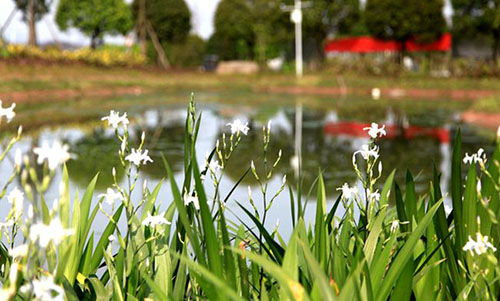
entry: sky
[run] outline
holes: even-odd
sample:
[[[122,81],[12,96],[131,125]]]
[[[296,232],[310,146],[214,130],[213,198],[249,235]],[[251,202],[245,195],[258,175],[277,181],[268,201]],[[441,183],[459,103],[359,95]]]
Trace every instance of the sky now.
[[[37,25],[38,42],[42,44],[47,43],[53,43],[55,38],[59,42],[65,42],[73,44],[82,45],[89,44],[89,39],[75,29],[70,29],[65,32],[61,32],[56,25],[54,21],[54,16],[58,1],[55,0],[50,13],[45,16]],[[186,0],[192,14],[192,18],[193,32],[206,39],[213,33],[213,18],[217,5],[220,0]],[[22,14],[18,12],[5,32],[4,36],[8,42],[17,43],[26,43],[28,39],[28,32],[27,25],[22,20]],[[4,24],[14,7],[14,0],[0,0],[0,27]],[[124,40],[121,36],[114,37],[108,36],[104,39],[108,43],[122,44]],[[450,5],[450,0],[445,0],[444,14],[449,18],[452,13],[452,9]],[[133,0],[124,0],[129,3]]]
[[[70,29],[64,33],[60,31],[54,21],[54,16],[58,1],[55,0],[51,8],[51,12],[44,17],[37,25],[38,42],[42,44],[54,42],[54,35],[59,42],[65,42],[82,45],[89,44],[89,39],[75,29]],[[213,18],[217,4],[221,0],[186,0],[192,14],[192,30],[203,38],[207,39],[213,33]],[[8,42],[19,43],[26,43],[28,39],[28,29],[26,24],[22,20],[22,14],[18,12],[3,35]],[[0,28],[4,23],[15,6],[13,0],[0,0]],[[105,38],[106,42],[120,44],[124,41],[123,37],[113,37],[109,36]],[[129,3],[133,0],[124,0]]]

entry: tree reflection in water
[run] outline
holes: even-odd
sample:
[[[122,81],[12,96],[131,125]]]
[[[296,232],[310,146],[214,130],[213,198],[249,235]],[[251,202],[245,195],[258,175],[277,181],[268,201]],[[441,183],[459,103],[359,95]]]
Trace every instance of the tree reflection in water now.
[[[273,162],[281,149],[283,154],[280,162],[276,168],[274,175],[281,178],[285,173],[293,189],[297,184],[291,162],[294,151],[294,107],[283,108],[273,107],[268,110],[263,108],[255,109],[236,110],[220,105],[204,109],[204,119],[200,135],[209,130],[210,141],[203,143],[197,150],[198,156],[211,152],[217,139],[230,130],[225,125],[237,115],[248,119],[251,130],[242,140],[238,148],[228,163],[225,170],[226,177],[232,182],[238,181],[253,160],[260,173],[263,169],[262,126],[272,119],[272,136],[268,151],[268,159]],[[352,154],[368,141],[368,135],[332,134],[326,130],[325,125],[343,120],[355,120],[348,122],[361,125],[371,121],[358,118],[349,104],[337,110],[323,110],[305,109],[303,118],[302,179],[302,187],[310,187],[314,182],[320,169],[322,169],[327,189],[332,192],[345,183],[356,185],[356,177],[352,168]],[[434,164],[443,174],[443,185],[447,185],[447,152],[451,152],[448,146],[431,136],[417,136],[409,139],[404,135],[406,127],[414,122],[433,128],[445,127],[449,118],[443,118],[444,111],[433,112],[434,120],[423,123],[421,115],[427,112],[407,112],[401,109],[382,110],[374,107],[373,112],[377,115],[379,124],[389,123],[397,128],[397,135],[379,141],[381,155],[384,168],[381,184],[393,169],[397,169],[396,180],[400,183],[405,182],[406,168],[414,175],[419,192],[427,188],[423,185],[431,179]],[[145,177],[157,180],[166,177],[161,155],[165,155],[175,173],[182,172],[185,109],[171,109],[160,108],[137,113],[129,129],[132,145],[138,144],[141,131],[146,131],[146,147],[155,163],[144,166],[143,170]],[[99,128],[71,144],[71,151],[77,155],[76,160],[71,160],[68,164],[72,181],[84,187],[92,176],[101,171],[99,188],[103,189],[112,184],[111,171],[112,166],[120,167],[117,153],[119,145],[115,138]],[[257,185],[250,174],[240,183],[244,187]],[[117,170],[120,180],[124,175],[122,170]],[[467,140],[464,138],[464,149],[468,149]]]

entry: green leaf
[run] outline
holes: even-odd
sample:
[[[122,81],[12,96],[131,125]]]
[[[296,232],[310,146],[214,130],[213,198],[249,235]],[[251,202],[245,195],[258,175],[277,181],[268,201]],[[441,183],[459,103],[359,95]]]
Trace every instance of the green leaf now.
[[[429,209],[427,213],[415,229],[410,235],[394,260],[390,267],[378,293],[376,300],[381,301],[387,300],[394,285],[401,274],[407,263],[413,257],[413,250],[429,224],[431,223],[434,215],[444,200],[440,200]]]
[[[104,251],[107,247],[109,243],[109,236],[114,233],[116,227],[114,223],[109,222],[97,244],[93,255],[90,264],[89,274],[94,274],[97,270],[102,261],[104,255]],[[120,205],[113,216],[113,219],[117,224],[123,209],[123,205]]]
[[[461,141],[461,132],[460,127],[457,132],[453,148],[452,158],[451,183],[451,192],[453,208],[453,217],[455,226],[456,240],[455,248],[462,248],[465,244],[465,231],[463,217],[462,190],[462,175],[461,166],[462,162]]]

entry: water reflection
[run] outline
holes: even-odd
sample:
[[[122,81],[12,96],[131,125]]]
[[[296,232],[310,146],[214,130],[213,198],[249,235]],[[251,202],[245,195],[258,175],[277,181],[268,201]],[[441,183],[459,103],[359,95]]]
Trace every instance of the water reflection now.
[[[445,190],[449,180],[451,147],[456,130],[455,117],[456,109],[436,105],[435,109],[429,111],[429,106],[416,103],[412,106],[384,105],[370,101],[345,99],[320,106],[316,102],[303,99],[302,136],[302,150],[303,184],[306,189],[310,187],[321,169],[323,173],[329,198],[333,199],[337,193],[336,188],[345,183],[356,185],[356,177],[352,168],[352,154],[368,141],[368,135],[362,129],[372,121],[387,125],[388,137],[379,141],[381,157],[384,167],[381,184],[393,169],[397,168],[396,180],[403,184],[407,167],[415,177],[418,192],[427,191],[434,164],[442,174],[442,186]],[[257,169],[262,169],[262,127],[272,120],[272,135],[267,154],[269,161],[273,162],[281,149],[283,154],[269,188],[274,191],[278,189],[285,174],[293,187],[296,183],[293,165],[296,136],[295,107],[293,103],[281,106],[275,104],[245,105],[235,103],[198,103],[198,108],[203,114],[197,149],[198,163],[202,163],[206,154],[212,151],[217,140],[230,129],[225,125],[236,117],[249,122],[250,133],[241,140],[240,145],[228,163],[225,172],[226,179],[221,184],[221,190],[227,193],[248,169],[250,161],[255,161]],[[24,153],[31,153],[33,148],[47,142],[58,140],[68,143],[76,158],[67,162],[72,186],[80,189],[85,187],[96,173],[100,172],[97,190],[104,190],[112,184],[111,169],[116,166],[118,181],[125,182],[124,171],[119,168],[118,150],[120,146],[112,130],[103,127],[105,123],[93,124],[88,128],[81,128],[64,126],[54,129],[45,128],[32,134],[27,133],[19,145]],[[143,178],[148,180],[151,188],[166,176],[161,157],[164,153],[179,182],[182,178],[184,126],[186,111],[184,102],[178,104],[122,107],[122,111],[126,110],[131,118],[130,133],[131,145],[138,145],[142,130],[146,132],[146,146],[154,162],[143,167]],[[475,152],[479,146],[484,147],[489,155],[493,145],[493,139],[485,138],[469,127],[464,126],[463,152]],[[247,201],[247,185],[257,186],[250,174],[242,182],[239,189],[234,192],[233,199]],[[271,218],[278,217],[287,211],[288,198],[285,193],[276,203],[276,209]],[[161,192],[161,201],[171,202],[168,184]],[[57,198],[57,187],[50,187],[47,199]],[[7,171],[12,164],[4,161],[2,168]],[[58,183],[61,174],[57,174],[54,183]],[[103,109],[102,116],[108,113]]]
[[[198,149],[199,161],[203,163],[204,155],[212,151],[217,140],[230,129],[225,125],[236,117],[248,121],[251,131],[242,140],[238,148],[228,163],[225,173],[229,180],[236,183],[248,168],[250,161],[256,162],[257,169],[262,169],[262,127],[268,120],[272,120],[272,137],[268,150],[268,159],[274,162],[279,151],[284,152],[275,172],[277,176],[287,175],[292,184],[296,184],[294,177],[293,155],[295,154],[295,112],[293,107],[280,108],[268,111],[262,108],[239,111],[233,107],[224,105],[212,106],[203,109],[203,118]],[[344,183],[353,183],[357,180],[352,168],[352,154],[368,141],[368,137],[363,128],[370,125],[367,121],[354,121],[354,115],[341,109],[325,111],[319,111],[306,108],[303,113],[302,128],[302,167],[303,185],[308,188],[314,181],[321,168],[327,187],[331,192]],[[418,191],[424,191],[432,177],[433,165],[442,173],[442,185],[445,190],[449,177],[450,143],[454,133],[450,128],[449,119],[432,120],[433,126],[415,125],[411,123],[415,115],[410,118],[402,111],[390,109],[383,114],[379,109],[375,113],[378,122],[387,126],[388,136],[379,141],[381,157],[384,167],[384,177],[394,168],[400,171],[395,178],[403,183],[406,167],[416,176],[417,187]],[[161,156],[165,155],[175,173],[180,173],[183,166],[183,148],[185,111],[184,107],[166,109],[158,108],[130,114],[134,121],[129,128],[132,144],[138,144],[141,131],[146,131],[146,141],[145,148],[150,150],[154,163],[144,166],[143,170],[145,178],[159,180],[166,176]],[[112,132],[98,126],[90,132],[83,134],[69,142],[71,150],[78,156],[68,163],[72,182],[83,188],[92,176],[98,172],[102,172],[97,189],[103,189],[112,184],[111,168],[120,166],[117,153],[119,145]],[[257,185],[253,177],[249,176],[242,180],[243,185]],[[124,174],[123,170],[118,169],[118,179],[122,179]]]

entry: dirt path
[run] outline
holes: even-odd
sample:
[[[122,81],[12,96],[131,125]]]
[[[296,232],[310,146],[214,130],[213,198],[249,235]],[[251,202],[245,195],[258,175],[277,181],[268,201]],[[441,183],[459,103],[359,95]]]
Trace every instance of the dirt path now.
[[[129,95],[139,95],[148,91],[145,88],[137,86],[130,87],[95,88],[87,89],[69,89],[47,90],[39,90],[17,91],[0,93],[0,99],[7,101],[5,102],[28,103],[52,102],[85,97],[105,97]]]
[[[468,123],[495,130],[500,126],[500,113],[491,113],[483,112],[469,111],[465,111],[461,117],[462,121]]]
[[[455,90],[433,89],[412,89],[390,88],[381,88],[381,97],[386,98],[401,98],[405,97],[410,98],[415,98],[427,100],[442,100],[443,98],[461,101],[470,100],[498,95],[500,95],[500,91],[482,90]],[[328,87],[309,87],[285,86],[283,87],[267,87],[257,88],[255,91],[273,93],[280,93],[298,95],[329,95],[333,96],[340,95],[347,95],[351,94],[358,95],[371,95],[371,89],[361,88],[350,88]]]

